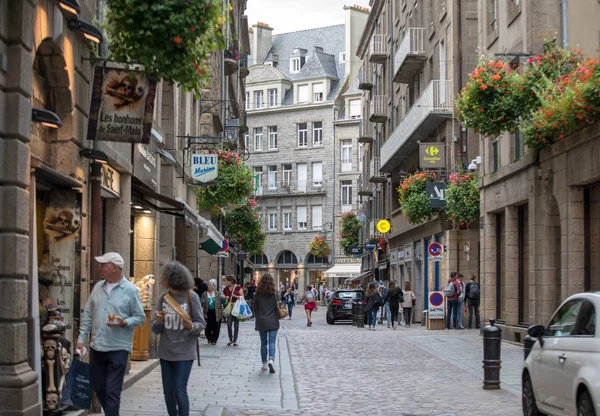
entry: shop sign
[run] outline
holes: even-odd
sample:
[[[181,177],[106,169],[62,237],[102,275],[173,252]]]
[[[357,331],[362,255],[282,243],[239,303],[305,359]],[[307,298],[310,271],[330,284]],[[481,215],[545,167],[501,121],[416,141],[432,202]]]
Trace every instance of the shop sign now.
[[[139,143],[133,146],[134,147],[133,154],[133,175],[140,180],[151,189],[157,192],[157,153],[158,145],[153,139],[149,144],[145,144]]]
[[[141,72],[122,69],[97,66],[94,73],[93,87],[88,128],[88,140],[92,140],[137,143],[150,143],[156,86],[156,82]]]
[[[357,254],[358,256],[362,255],[363,251],[363,248],[361,247],[351,247],[351,254],[356,256]]]
[[[364,224],[366,222],[367,218],[367,217],[366,213],[357,213],[356,216],[359,223]]]
[[[336,264],[355,264],[360,263],[363,261],[359,258],[345,257],[339,257],[341,258],[336,258],[335,261]]]
[[[389,221],[384,219],[378,221],[376,226],[378,231],[383,234],[387,233],[390,231],[391,225]]]
[[[419,160],[421,169],[434,168],[446,168],[445,146],[441,144],[431,143],[420,143],[419,150]]]
[[[238,261],[242,261],[246,260],[247,253],[244,251],[239,251],[237,255],[237,259]]]
[[[105,197],[110,198],[120,198],[120,176],[119,172],[114,169],[107,164],[102,164],[101,184],[102,190],[106,192],[109,195],[104,195]]]
[[[446,205],[445,197],[446,183],[440,182],[427,182],[426,185],[426,191],[430,204],[431,208],[444,208]]]
[[[203,183],[207,183],[214,180],[218,177],[218,154],[193,154],[191,158],[191,170],[190,175],[192,179]],[[255,183],[255,190],[256,188],[256,181]]]
[[[439,291],[429,292],[428,309],[428,315],[429,319],[445,319],[445,308],[444,301],[445,303],[443,292]]]

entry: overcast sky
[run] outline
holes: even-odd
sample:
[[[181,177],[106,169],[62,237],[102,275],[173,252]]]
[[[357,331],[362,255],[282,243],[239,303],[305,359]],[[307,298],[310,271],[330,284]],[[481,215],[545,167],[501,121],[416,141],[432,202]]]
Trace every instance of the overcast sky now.
[[[340,24],[344,23],[344,13],[343,6],[347,6],[356,5],[368,7],[369,0],[248,0],[246,13],[248,16],[248,22],[250,26],[257,23],[258,21],[269,24],[273,29],[275,34],[283,33]]]

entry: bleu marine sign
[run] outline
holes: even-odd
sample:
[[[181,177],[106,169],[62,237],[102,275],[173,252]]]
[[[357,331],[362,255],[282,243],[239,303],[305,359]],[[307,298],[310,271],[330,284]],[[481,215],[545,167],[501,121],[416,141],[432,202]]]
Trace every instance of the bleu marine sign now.
[[[191,171],[190,173],[193,180],[196,180],[202,183],[206,183],[212,181],[218,177],[218,154],[192,154]]]

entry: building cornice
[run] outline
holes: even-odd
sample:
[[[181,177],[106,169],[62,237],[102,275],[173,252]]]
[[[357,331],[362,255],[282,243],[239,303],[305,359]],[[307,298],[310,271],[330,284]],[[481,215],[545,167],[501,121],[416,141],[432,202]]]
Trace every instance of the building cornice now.
[[[323,102],[325,103],[313,104],[297,105],[285,106],[281,106],[255,110],[246,110],[248,116],[267,114],[280,112],[283,111],[299,111],[325,108],[329,108],[334,105],[334,101]]]
[[[357,49],[356,56],[362,60],[367,50],[373,33],[375,28],[375,24],[377,19],[381,13],[385,2],[385,0],[374,0],[371,11],[364,29],[359,43]]]

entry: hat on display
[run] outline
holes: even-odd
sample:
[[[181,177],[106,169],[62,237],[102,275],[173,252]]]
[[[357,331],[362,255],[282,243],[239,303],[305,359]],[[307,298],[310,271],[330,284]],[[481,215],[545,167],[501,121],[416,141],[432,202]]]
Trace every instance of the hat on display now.
[[[123,269],[124,265],[124,261],[121,255],[115,252],[108,252],[101,256],[95,257],[96,261],[99,263],[110,263],[114,264],[120,268],[121,269]]]

